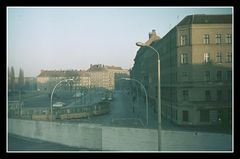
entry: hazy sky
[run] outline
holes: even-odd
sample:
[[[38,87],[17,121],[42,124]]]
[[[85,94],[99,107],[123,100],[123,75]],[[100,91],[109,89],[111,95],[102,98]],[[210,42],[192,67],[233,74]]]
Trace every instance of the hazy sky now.
[[[91,64],[100,64],[120,66],[127,69],[131,68],[134,62],[134,58],[139,48],[134,44],[138,41],[144,42],[148,40],[148,33],[155,29],[158,35],[162,37],[187,15],[194,14],[231,14],[233,9],[229,7],[213,8],[185,8],[125,8],[95,8],[51,8],[9,7],[7,16],[8,24],[7,30],[8,36],[8,66],[14,66],[15,70],[15,75],[18,76],[20,66],[24,71],[25,76],[37,76],[41,69],[88,69]]]

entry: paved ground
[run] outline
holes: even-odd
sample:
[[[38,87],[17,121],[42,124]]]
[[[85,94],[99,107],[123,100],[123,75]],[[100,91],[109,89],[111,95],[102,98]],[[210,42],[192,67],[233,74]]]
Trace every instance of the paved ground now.
[[[115,91],[114,98],[111,103],[111,112],[107,114],[80,119],[74,120],[67,120],[63,122],[78,123],[82,122],[85,123],[94,123],[111,126],[137,127],[142,128],[148,128],[157,129],[157,118],[156,113],[154,113],[151,105],[149,105],[149,111],[148,115],[149,119],[148,125],[146,125],[146,106],[144,100],[138,100],[134,103],[132,102],[132,98],[127,91]],[[67,106],[71,107],[83,105],[83,103],[92,103],[101,100],[101,95],[93,91],[88,92],[82,99],[78,99],[75,105],[75,99],[71,97],[73,97],[75,91],[60,91],[56,93],[62,101],[68,104]],[[197,127],[191,126],[193,127],[187,126],[178,126],[163,118],[162,119],[162,129],[168,130],[195,131],[217,132],[224,133],[231,133],[231,129],[226,129],[222,127],[207,126]],[[32,93],[23,95],[24,103],[24,107],[49,106],[50,101],[47,93],[36,92]]]
[[[149,106],[149,122],[146,127],[146,106],[143,100],[133,104],[131,95],[126,91],[116,91],[114,94],[114,98],[111,103],[111,112],[103,115],[95,116],[88,118],[73,120],[60,121],[58,122],[75,123],[94,123],[109,126],[125,127],[146,128],[157,129],[157,117],[153,110],[151,106]],[[9,135],[8,150],[11,151],[91,151],[83,148],[81,149],[43,141],[12,135]],[[162,119],[162,130],[184,131],[205,132],[209,132],[226,133],[231,134],[231,129],[225,129],[221,127],[212,127],[214,126],[208,127],[198,127],[182,126],[178,126],[163,118]],[[42,102],[40,101],[47,98],[47,94],[36,93],[31,96],[26,95],[25,98],[31,103],[37,101]],[[87,98],[91,96],[92,98],[96,95],[92,94],[92,95],[89,94],[85,97]],[[74,99],[72,99],[70,106],[74,106]],[[70,94],[67,95],[65,96],[70,98]],[[58,93],[62,96],[65,94]],[[42,101],[43,102],[47,101]]]
[[[86,92],[88,93],[84,95],[75,99],[76,98],[73,98],[69,101],[72,101],[65,107],[77,107],[81,106],[92,105],[101,101],[102,100],[102,96],[105,94],[99,91],[89,90],[91,91]]]
[[[100,101],[101,98],[103,93],[99,91],[89,90],[86,95],[85,95],[80,98],[74,98],[74,94],[76,93],[74,89],[72,90],[67,90],[65,91],[61,89],[59,90],[57,89],[54,94],[53,99],[53,103],[58,102],[64,102],[67,106],[82,105],[89,105],[97,102]],[[7,100],[11,101],[18,100],[21,98],[21,99],[24,103],[24,107],[26,108],[35,107],[49,107],[50,105],[50,96],[49,92],[43,92],[35,91],[33,92],[26,92],[20,96],[20,94],[19,93],[15,93],[15,94],[8,97],[9,99]]]
[[[73,123],[81,123],[79,122],[88,123],[93,123],[105,125],[110,126],[118,126],[129,127],[146,128],[157,129],[158,126],[157,121],[157,114],[153,112],[153,110],[151,106],[149,106],[149,110],[148,119],[149,117],[148,125],[146,125],[146,106],[143,100],[138,102],[142,104],[139,104],[135,103],[134,106],[134,112],[133,109],[133,104],[131,96],[125,91],[116,91],[114,94],[114,99],[111,103],[111,111],[110,113],[97,116],[93,116],[89,118],[78,119],[72,120],[67,120],[64,122]],[[196,126],[178,126],[174,124],[170,121],[164,118],[162,118],[162,129],[164,130],[185,131],[208,132],[213,132],[226,133],[231,134],[231,129],[227,129],[219,126],[200,126],[202,127]]]
[[[90,151],[89,149],[83,148],[79,148],[71,147],[59,144],[48,142],[40,140],[33,139],[9,134],[8,139],[8,151]]]
[[[89,118],[80,119],[74,120],[67,120],[64,122],[73,123],[77,123],[81,122],[94,123],[111,126],[118,126],[137,127],[144,127],[144,125],[143,121],[137,118],[136,113],[135,115],[132,111],[132,104],[130,100],[130,98],[126,93],[120,92],[116,92],[114,95],[114,100],[112,100],[111,105],[111,112],[107,114],[97,116],[93,116]]]

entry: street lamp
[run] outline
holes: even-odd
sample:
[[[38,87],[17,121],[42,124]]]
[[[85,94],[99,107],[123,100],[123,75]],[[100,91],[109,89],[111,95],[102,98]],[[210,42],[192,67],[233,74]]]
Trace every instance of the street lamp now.
[[[123,79],[124,80],[131,80],[136,82],[140,84],[143,88],[145,93],[146,103],[146,125],[148,125],[148,99],[146,90],[143,84],[139,81],[135,79],[131,78],[120,78],[119,80]]]
[[[53,107],[52,100],[53,94],[56,88],[60,83],[64,82],[73,81],[73,79],[66,79],[64,80],[63,80],[57,83],[53,89],[52,93],[51,94],[51,100],[50,104],[51,110],[51,121],[53,121],[53,116],[52,111],[53,113],[52,108]]]
[[[159,52],[155,49],[153,47],[141,42],[137,42],[136,45],[140,47],[145,47],[145,46],[152,49],[152,51],[153,49],[155,54],[156,52],[158,59],[158,77],[157,75],[158,79],[158,151],[161,151],[161,128],[162,130],[161,125],[161,104],[160,99],[161,101],[160,97],[161,99],[160,82],[160,59]]]
[[[139,99],[138,86],[135,85],[136,90],[137,92],[136,96],[137,100],[137,104],[139,104]]]

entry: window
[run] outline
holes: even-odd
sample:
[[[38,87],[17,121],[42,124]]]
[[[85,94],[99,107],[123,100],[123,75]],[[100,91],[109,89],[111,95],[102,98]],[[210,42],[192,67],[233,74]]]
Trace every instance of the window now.
[[[221,81],[222,79],[222,71],[217,71],[217,81]]]
[[[180,46],[182,46],[186,45],[186,35],[181,35],[180,40]]]
[[[230,81],[232,80],[232,71],[227,71],[227,80]]]
[[[226,61],[227,63],[231,63],[232,61],[232,53],[230,52],[227,53]]]
[[[182,81],[188,81],[188,72],[182,72]]]
[[[201,110],[200,113],[200,122],[209,122],[209,110]]]
[[[204,80],[206,81],[210,81],[210,71],[205,71],[204,74]]]
[[[216,34],[216,44],[220,44],[221,42],[221,34]]]
[[[187,64],[188,62],[188,58],[187,54],[181,54],[180,56],[180,60],[181,64]]]
[[[216,62],[218,63],[222,63],[222,61],[221,52],[217,52],[216,57]]]
[[[189,95],[188,90],[183,90],[182,92],[184,102],[185,101],[189,99]]]
[[[209,44],[209,34],[204,34],[203,39],[203,44]]]
[[[220,101],[222,100],[222,90],[217,90],[217,100]]]
[[[189,120],[188,117],[188,111],[183,111],[182,113],[183,117],[182,115],[182,120],[186,122]]]
[[[210,53],[204,53],[204,62],[206,63],[210,62]]]
[[[211,99],[211,95],[209,90],[206,90],[205,93],[205,99],[206,101],[210,101]]]
[[[231,34],[227,34],[226,37],[226,42],[227,44],[231,44],[232,42],[232,35]]]
[[[177,110],[175,110],[175,120],[179,119],[178,118],[177,114],[178,116],[177,111]]]

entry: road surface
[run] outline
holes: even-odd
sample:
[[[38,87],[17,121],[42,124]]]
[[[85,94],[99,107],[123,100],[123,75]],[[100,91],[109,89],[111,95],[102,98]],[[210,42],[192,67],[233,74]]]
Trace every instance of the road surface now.
[[[88,118],[77,119],[71,120],[66,120],[63,122],[72,123],[93,123],[105,125],[110,126],[133,127],[138,128],[144,128],[157,129],[158,125],[157,121],[157,114],[153,112],[153,107],[149,105],[148,119],[149,117],[148,125],[146,125],[146,105],[144,101],[143,100],[139,100],[139,104],[135,103],[134,106],[134,112],[133,109],[133,105],[132,98],[128,93],[127,91],[115,91],[114,96],[114,98],[111,103],[111,110],[109,113],[97,116],[93,116]],[[162,130],[185,131],[208,132],[213,132],[226,133],[231,134],[231,130],[229,129],[225,129],[219,126],[179,126],[174,124],[169,120],[165,118],[162,117]]]
[[[157,129],[158,124],[157,123],[157,114],[153,112],[153,107],[149,104],[149,110],[148,114],[149,120],[148,125],[146,125],[146,105],[143,99],[137,99],[135,103],[132,100],[132,96],[126,91],[122,90],[120,91],[115,91],[114,98],[111,102],[111,110],[109,113],[97,116],[93,116],[89,118],[76,119],[72,120],[58,121],[60,122],[81,123],[93,123],[100,124],[108,126],[118,126],[129,127],[146,128]],[[200,126],[202,127],[196,126],[178,126],[172,123],[168,120],[162,117],[162,129],[166,130],[183,131],[201,131],[210,132],[231,133],[231,129],[225,129],[221,127],[207,126]],[[47,93],[37,92],[33,94],[26,94],[24,98],[23,97],[24,103],[24,107],[27,108],[41,106],[49,107],[50,101]],[[74,104],[76,99],[72,98],[75,92],[75,91],[57,91],[56,93],[59,97],[64,103],[69,104],[66,106],[73,107],[83,105],[83,101],[77,100],[77,104]],[[88,101],[92,102],[96,102],[101,96],[97,93],[93,91],[89,91],[86,95],[86,104]],[[93,99],[97,96],[97,99]]]

